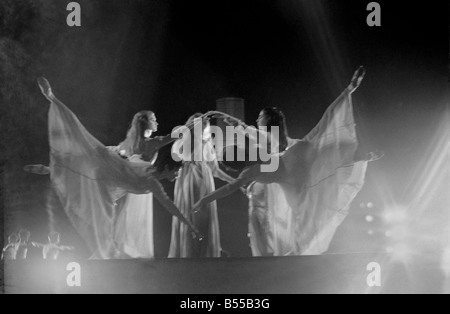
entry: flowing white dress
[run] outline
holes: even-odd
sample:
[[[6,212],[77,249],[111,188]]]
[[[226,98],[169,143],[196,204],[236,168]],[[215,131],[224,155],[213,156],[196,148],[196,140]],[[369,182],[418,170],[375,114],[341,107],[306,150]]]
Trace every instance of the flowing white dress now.
[[[130,257],[133,258],[144,258],[149,259],[154,258],[153,210],[153,193],[143,194],[137,194],[129,193],[122,199],[123,205],[115,207],[119,212],[115,226],[114,237],[117,246],[123,254],[122,258]],[[143,157],[135,154],[129,157],[127,161],[134,162],[141,162]],[[149,162],[153,165],[158,155],[157,152],[151,157]],[[120,145],[113,148],[116,151],[120,151]],[[155,138],[148,141],[158,141]]]
[[[132,258],[144,258],[149,259],[154,258],[154,245],[153,222],[153,193],[143,194],[136,194],[128,193],[125,197],[125,201],[118,215],[116,224],[115,225],[114,237],[116,244],[121,252]]]
[[[325,253],[337,229],[348,214],[351,202],[363,186],[368,161],[354,162],[354,156],[358,145],[355,127],[351,95],[346,89],[329,107],[316,127],[303,139],[297,140],[284,152],[280,154],[280,168],[274,173],[244,173],[240,176],[258,177],[253,187],[257,199],[251,208],[249,225],[252,251],[255,256],[266,255],[313,255]]]
[[[48,118],[49,128],[50,158],[50,174],[53,186],[68,217],[80,236],[82,237],[93,254],[92,258],[107,259],[123,255],[116,242],[117,238],[116,228],[116,201],[129,193],[135,194],[132,206],[141,209],[139,212],[123,211],[127,221],[122,226],[129,230],[133,228],[143,228],[144,233],[127,234],[127,252],[132,256],[153,256],[153,244],[151,212],[147,210],[149,193],[153,192],[154,197],[165,206],[173,206],[158,180],[153,177],[154,170],[151,163],[140,161],[131,162],[122,158],[116,153],[107,148],[88,132],[72,112],[50,92],[46,96],[50,101],[50,106]]]
[[[185,217],[188,217],[204,236],[202,242],[194,241],[190,235],[190,233],[186,226],[180,222],[178,218],[173,217],[172,226],[172,232],[169,253],[169,258],[219,257],[221,254],[220,233],[216,201],[212,202],[205,206],[203,210],[196,214],[192,210],[193,205],[203,197],[211,192],[215,190],[214,173],[219,166],[216,158],[214,149],[210,140],[199,142],[195,141],[196,145],[201,146],[201,152],[203,152],[203,161],[194,161],[193,155],[194,150],[191,156],[185,156],[181,154],[178,155],[183,161],[183,166],[175,184],[174,195],[174,203],[180,210]],[[180,152],[179,146],[182,140],[178,140],[174,145],[174,152]]]

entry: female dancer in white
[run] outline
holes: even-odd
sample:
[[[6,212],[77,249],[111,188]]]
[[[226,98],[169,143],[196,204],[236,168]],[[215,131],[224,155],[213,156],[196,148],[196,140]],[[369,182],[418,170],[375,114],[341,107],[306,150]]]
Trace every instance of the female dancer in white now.
[[[134,258],[154,258],[153,223],[153,194],[135,194],[129,193],[124,198],[117,220],[115,228],[115,241],[118,247],[124,253],[124,257],[128,256]],[[125,140],[116,147],[108,147],[130,161],[131,162],[139,162],[143,161],[150,162],[153,166],[158,156],[158,149],[167,142],[172,140],[168,137],[163,137],[151,138],[152,134],[157,131],[158,125],[155,114],[151,111],[141,111],[134,116]]]
[[[262,165],[253,165],[242,172],[238,179],[205,197],[194,206],[194,210],[200,210],[210,202],[229,195],[240,187],[253,181],[265,184],[278,183],[280,188],[267,205],[274,213],[282,213],[284,223],[282,241],[282,250],[273,254],[288,255],[304,255],[321,254],[327,250],[337,228],[348,214],[349,205],[363,185],[368,161],[354,161],[354,157],[357,147],[357,141],[351,97],[352,92],[359,86],[365,74],[361,67],[355,74],[348,88],[330,105],[318,125],[302,140],[297,140],[285,151],[277,154],[273,154],[271,158],[279,158],[279,168],[272,172],[262,172]],[[265,137],[268,135],[260,132],[260,136]]]
[[[73,113],[60,101],[55,97],[47,80],[42,78],[37,81],[43,94],[50,102],[49,118],[50,174],[53,185],[67,215],[78,232],[83,238],[95,257],[106,259],[122,255],[114,240],[114,227],[116,220],[116,201],[128,193],[139,194],[147,194],[152,192],[154,196],[171,214],[176,216],[187,225],[197,238],[201,240],[201,235],[193,224],[183,216],[166,194],[157,178],[169,177],[168,173],[173,173],[172,178],[179,169],[167,169],[156,171],[151,163],[143,161],[133,162],[124,159],[103,145],[88,132]],[[160,142],[166,144],[167,139]]]
[[[291,250],[289,243],[289,234],[286,234],[286,226],[290,223],[286,220],[290,217],[289,206],[278,206],[276,211],[273,203],[277,198],[276,196],[283,193],[280,185],[276,183],[266,184],[254,181],[247,187],[247,194],[249,201],[249,227],[250,245],[253,256],[281,256],[289,254]],[[266,108],[261,111],[257,121],[258,128],[267,128],[269,142],[268,147],[272,148],[277,152],[282,153],[295,143],[294,139],[289,138],[286,125],[286,119],[282,111],[277,108]],[[276,137],[272,132],[272,127],[279,127]]]
[[[173,217],[171,243],[169,253],[169,258],[217,257],[221,257],[220,233],[216,201],[205,205],[204,210],[195,216],[192,210],[193,205],[204,196],[215,190],[214,177],[227,182],[235,180],[219,168],[211,136],[209,122],[203,119],[202,128],[202,135],[194,138],[195,132],[191,132],[191,136],[186,136],[174,143],[173,151],[178,154],[183,163],[179,177],[177,178],[174,193],[174,202],[184,215],[189,218],[204,236],[203,242],[193,241],[189,234],[188,229],[175,217]],[[202,114],[195,114],[188,119],[187,125],[194,123],[195,119],[201,119]],[[185,147],[191,147],[190,152],[181,152],[181,147]],[[199,158],[195,158],[196,153],[200,154]]]

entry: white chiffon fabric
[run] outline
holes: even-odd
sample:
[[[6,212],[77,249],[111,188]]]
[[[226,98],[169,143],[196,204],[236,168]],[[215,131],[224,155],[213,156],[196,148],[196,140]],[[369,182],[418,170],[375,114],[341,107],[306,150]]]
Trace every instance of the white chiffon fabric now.
[[[118,216],[115,228],[115,241],[121,252],[132,258],[144,258],[149,259],[154,258],[154,246],[153,223],[153,193],[139,195],[130,193],[125,196],[125,202]]]
[[[121,258],[141,258],[150,259],[154,258],[153,208],[153,193],[143,194],[137,194],[129,193],[121,199],[121,206],[116,206],[116,213],[119,212],[115,226],[114,235],[115,242],[117,246],[122,254]],[[127,161],[138,163],[143,162],[142,155],[135,155],[129,157]],[[153,165],[158,155],[156,152],[150,162]],[[120,145],[112,148],[115,151],[120,151]]]
[[[275,175],[276,181],[273,174],[264,174],[257,184],[263,184],[265,198],[262,204],[265,208],[257,208],[250,218],[250,227],[252,252],[255,256],[266,255],[284,256],[289,255],[316,255],[326,252],[337,229],[349,213],[350,204],[363,186],[367,167],[367,161],[354,162],[354,156],[358,145],[355,127],[351,95],[346,89],[329,107],[316,127],[303,140],[295,140],[287,150],[280,154],[280,169]],[[254,209],[250,208],[250,215]]]
[[[155,192],[154,196],[161,202],[170,202],[159,183],[152,175],[153,169],[149,163],[143,161],[133,162],[123,159],[116,153],[107,148],[88,132],[72,112],[51,93],[46,97],[51,101],[49,114],[50,172],[53,185],[68,217],[93,254],[92,258],[107,259],[122,256],[122,253],[115,240],[122,239],[122,244],[130,256],[153,256],[153,247],[151,197],[150,192]],[[138,211],[123,210],[118,220],[126,223],[116,225],[116,201],[131,192],[128,198],[128,206],[138,209]],[[131,235],[128,231],[138,227],[142,232]],[[115,227],[119,228],[116,234]]]
[[[219,166],[211,140],[202,141],[198,139],[194,141],[198,151],[202,153],[202,161],[193,161],[195,149],[188,155],[181,150],[183,138],[174,143],[173,150],[179,157],[183,161],[183,165],[175,184],[174,193],[174,202],[184,216],[188,218],[199,230],[204,235],[203,242],[194,241],[190,235],[186,225],[181,223],[177,217],[172,217],[172,230],[170,247],[168,258],[190,258],[207,257],[209,258],[220,257],[221,253],[220,235],[219,222],[217,210],[217,205],[215,201],[207,204],[203,210],[195,214],[192,210],[193,205],[202,198],[215,190],[214,173]],[[185,143],[184,147],[190,146],[190,143]]]

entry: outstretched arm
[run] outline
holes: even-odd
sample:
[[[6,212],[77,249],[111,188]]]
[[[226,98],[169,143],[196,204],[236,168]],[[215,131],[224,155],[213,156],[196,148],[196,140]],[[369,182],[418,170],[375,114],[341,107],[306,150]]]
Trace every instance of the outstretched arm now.
[[[210,203],[214,201],[225,197],[231,194],[243,186],[250,182],[255,180],[259,172],[260,165],[255,165],[251,167],[244,170],[238,178],[234,180],[230,183],[220,188],[209,194],[196,203],[193,208],[193,211],[196,212],[200,211],[205,205]]]
[[[213,174],[214,176],[215,177],[225,182],[232,183],[235,179],[229,175],[219,168],[219,166],[217,165],[214,170]]]
[[[76,249],[72,246],[66,246],[62,245],[58,247],[59,249],[63,251],[68,250],[72,250]]]
[[[159,181],[151,177],[152,183],[152,192],[154,196],[167,211],[174,216],[175,216],[181,221],[187,225],[199,240],[200,240],[204,237],[195,226],[184,216],[170,199],[167,195]]]
[[[171,134],[167,134],[169,135],[161,136],[149,139],[148,142],[150,145],[150,149],[152,152],[156,151],[165,146],[177,140],[177,138],[172,138]]]
[[[223,120],[225,124],[235,127],[235,131],[240,134],[246,136],[255,143],[258,143],[258,137],[259,139],[259,143],[266,143],[267,141],[268,134],[267,130],[260,129],[253,126],[249,126],[239,119],[235,117],[219,111],[210,111],[204,115],[211,117],[221,119]]]
[[[190,130],[194,128],[197,123],[201,123],[201,119],[207,119],[206,115],[198,120],[197,119],[189,124],[174,129],[171,134],[168,134],[164,136],[160,136],[149,139],[147,142],[149,146],[147,149],[147,154],[149,151],[151,155],[163,147],[172,143],[180,139],[180,137],[179,136],[175,136],[175,134],[183,134],[183,128],[185,127]]]
[[[207,164],[211,170],[212,173],[214,177],[225,182],[229,183],[233,181],[235,179],[226,173],[221,169],[220,169],[215,152],[214,154],[206,157],[211,157],[212,161],[207,162]],[[211,145],[210,149],[214,150],[214,149]]]

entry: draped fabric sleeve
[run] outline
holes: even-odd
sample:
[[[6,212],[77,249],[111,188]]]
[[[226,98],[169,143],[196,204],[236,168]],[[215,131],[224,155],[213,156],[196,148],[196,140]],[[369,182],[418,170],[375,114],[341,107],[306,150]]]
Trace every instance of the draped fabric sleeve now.
[[[288,175],[288,180],[281,184],[284,192],[273,195],[270,203],[274,212],[280,204],[288,204],[290,210],[283,209],[283,211],[290,215],[291,221],[287,222],[287,228],[284,232],[292,237],[291,246],[291,254],[300,255],[310,255],[321,254],[328,250],[329,245],[337,229],[348,214],[350,205],[353,200],[362,187],[364,182],[367,165],[366,161],[354,162],[354,156],[358,145],[353,112],[351,95],[346,89],[328,108],[320,121],[308,135],[288,149],[281,159]],[[290,251],[284,248],[284,252]]]
[[[144,194],[159,187],[157,180],[153,178],[151,164],[143,162],[133,163],[121,158],[117,153],[106,147],[88,132],[73,113],[53,95],[46,97],[51,101],[49,113],[50,170],[52,183],[67,215],[77,231],[84,239],[87,245],[96,258],[111,258],[115,253],[114,233],[115,211],[115,201],[129,192],[136,194]]]

